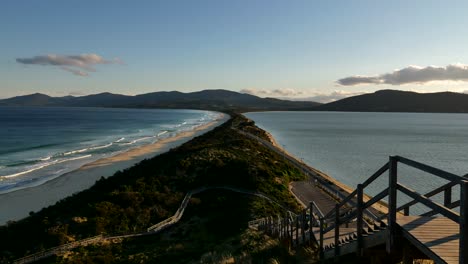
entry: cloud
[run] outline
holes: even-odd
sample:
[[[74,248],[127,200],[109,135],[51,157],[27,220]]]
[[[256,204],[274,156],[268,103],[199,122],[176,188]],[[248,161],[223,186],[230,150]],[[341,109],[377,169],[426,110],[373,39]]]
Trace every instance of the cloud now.
[[[249,89],[243,89],[239,92],[258,96],[263,97],[273,97],[281,99],[297,101],[312,101],[317,102],[326,103],[342,99],[348,97],[356,95],[362,94],[365,92],[353,92],[338,90],[332,91],[331,93],[309,92],[298,91],[294,89],[289,88],[283,89],[270,89],[272,90],[264,89],[255,89],[251,88]]]
[[[96,72],[94,65],[103,64],[124,64],[121,60],[117,58],[112,60],[108,60],[96,54],[67,55],[48,54],[48,55],[35,56],[30,58],[17,58],[16,60],[18,63],[30,65],[42,65],[47,66],[47,65],[60,67],[61,69],[72,73],[78,76],[88,76],[90,72]]]
[[[79,76],[87,76],[89,75],[88,72],[87,72],[80,70],[71,68],[69,67],[63,66],[60,68],[64,70],[72,73]]]
[[[460,64],[451,64],[444,67],[430,66],[425,67],[415,66],[411,66],[388,73],[383,74],[376,76],[352,76],[344,78],[338,80],[337,83],[344,86],[350,86],[362,84],[380,84],[401,85],[413,83],[418,84],[424,84],[435,81],[468,81],[468,65]]]
[[[323,103],[327,103],[339,100],[348,97],[364,94],[366,92],[356,92],[338,91],[334,91],[328,94],[324,93],[317,93],[309,97],[303,99],[306,99],[310,101],[313,101]]]
[[[276,89],[271,90],[263,89],[247,88],[249,89],[244,89],[240,90],[241,93],[245,93],[258,96],[275,97],[291,97],[298,96],[303,94],[303,92],[295,90],[290,88]]]

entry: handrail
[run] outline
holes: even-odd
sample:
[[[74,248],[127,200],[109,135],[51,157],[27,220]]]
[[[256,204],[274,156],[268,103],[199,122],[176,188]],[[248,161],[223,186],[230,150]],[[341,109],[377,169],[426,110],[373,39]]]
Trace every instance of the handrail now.
[[[456,201],[444,207],[450,208],[448,209],[452,209],[460,206],[461,203],[459,199],[458,201]],[[439,213],[434,210],[430,211],[429,211],[425,213],[421,214],[421,216],[427,216],[429,217],[437,214]]]
[[[422,214],[424,216],[431,216],[435,214],[440,214],[459,224],[460,229],[459,233],[460,235],[459,258],[461,263],[468,261],[468,254],[465,248],[468,244],[468,175],[463,177],[399,156],[391,156],[388,162],[380,168],[371,176],[361,184],[358,185],[358,188],[337,204],[335,208],[327,213],[319,219],[320,225],[320,239],[319,247],[322,256],[324,251],[323,238],[324,234],[334,229],[335,231],[335,243],[331,248],[335,247],[335,256],[338,256],[339,252],[338,244],[340,235],[340,225],[348,222],[357,217],[357,239],[358,243],[357,250],[358,255],[362,254],[362,228],[364,228],[364,212],[374,220],[379,221],[386,217],[387,219],[388,231],[387,250],[390,254],[395,247],[394,237],[395,235],[396,215],[398,211],[404,210],[405,215],[409,215],[409,207],[414,205],[420,203],[428,207],[433,210]],[[431,174],[451,182],[422,195],[398,182],[397,179],[397,166],[398,162]],[[363,202],[363,189],[389,170],[389,186],[366,202]],[[388,205],[389,213],[379,217],[375,216],[369,209],[372,205],[381,200],[388,195],[389,199]],[[347,203],[351,202],[357,195],[357,208],[353,208],[346,216],[340,218],[340,208]],[[397,208],[397,190],[412,198],[413,200]],[[460,185],[460,199],[452,203],[452,188],[456,185]],[[434,201],[429,198],[444,191],[444,200],[443,205]],[[460,206],[460,214],[450,209]],[[327,222],[327,226],[323,225]]]
[[[341,207],[346,204],[357,194],[357,190],[355,190],[339,203],[336,205],[339,207]],[[327,219],[328,218],[332,217],[335,213],[335,209],[333,209],[329,211],[323,218]]]
[[[366,208],[370,207],[372,205],[382,199],[388,195],[389,188],[387,188],[385,189],[363,204],[363,207]]]
[[[426,172],[453,182],[456,182],[456,184],[461,184],[464,179],[463,177],[444,171],[419,162],[415,161],[399,156],[395,156],[395,157],[397,161],[412,167]]]
[[[397,189],[421,203],[432,209],[437,211],[439,213],[455,222],[460,224],[460,215],[456,212],[436,202],[431,200],[426,197],[419,194],[415,191],[399,183],[397,183]]]
[[[312,211],[315,211],[319,213],[319,217],[323,218],[324,216],[323,212],[322,212],[315,202],[316,201],[312,201],[312,205],[313,205],[315,209]]]
[[[365,181],[362,184],[363,188],[367,187],[367,186],[378,178],[385,172],[389,169],[389,162],[388,162],[380,168],[371,176]]]
[[[444,206],[448,207],[449,208],[454,208],[458,206],[459,206],[459,201],[453,202],[452,204],[451,199],[451,188],[458,184],[455,182],[449,182],[423,195],[428,198],[429,198],[438,194],[442,192],[446,192],[444,196]],[[414,205],[418,203],[418,201],[414,200],[411,201],[398,207],[396,211],[409,210],[409,207]],[[468,173],[467,175],[463,176],[463,178],[468,179]]]

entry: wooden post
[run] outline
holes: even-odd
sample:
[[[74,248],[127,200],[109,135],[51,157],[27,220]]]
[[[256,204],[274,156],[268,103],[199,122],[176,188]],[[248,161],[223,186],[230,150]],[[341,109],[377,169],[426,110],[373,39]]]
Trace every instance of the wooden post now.
[[[339,207],[337,204],[335,207],[335,234],[334,238],[335,246],[334,250],[335,252],[335,261],[336,259],[336,262],[340,252],[339,241],[339,235],[340,229],[339,231],[340,222],[340,218]]]
[[[324,231],[323,233],[324,223],[323,218],[321,218],[319,219],[320,231],[319,244],[319,248],[320,258],[323,259],[323,253],[324,244],[323,246],[324,238]]]
[[[281,220],[281,238],[285,239],[284,238],[284,233],[287,233],[285,232],[286,228],[286,221],[284,221],[284,215],[283,218]]]
[[[464,180],[461,184],[460,189],[460,224],[459,222],[460,230],[459,253],[459,262],[460,264],[464,263],[468,263],[468,181]]]
[[[291,247],[295,246],[294,245],[294,238],[293,234],[294,230],[293,226],[294,228],[294,224],[293,220],[295,219],[291,219],[291,223],[290,234],[290,239]]]
[[[450,187],[444,190],[444,206],[447,207],[453,202],[451,202],[452,196],[452,187]]]
[[[284,220],[281,216],[279,220],[280,222],[279,237],[281,240],[283,237],[283,233],[284,223],[283,219]]]
[[[309,246],[312,246],[313,240],[312,242],[313,234],[313,218],[314,220],[313,212],[314,214],[313,208],[313,204],[314,203],[310,202],[310,209],[309,226]]]
[[[275,237],[278,237],[279,235],[279,231],[278,233],[279,229],[279,221],[278,217],[275,217],[274,223],[275,233]]]
[[[270,215],[268,218],[268,229],[267,231],[270,236],[272,235],[272,218]]]
[[[283,225],[282,230],[282,237],[283,239],[286,237],[285,233],[286,235],[286,230],[287,226],[286,225],[287,223],[285,218],[283,216],[282,223],[282,227]]]
[[[301,229],[302,239],[302,244],[306,245],[305,244],[306,240],[305,234],[306,224],[305,226],[306,220],[306,209],[304,209],[302,213]]]
[[[389,205],[388,212],[389,210],[388,217],[388,233],[387,240],[386,249],[389,254],[393,253],[395,248],[396,223],[396,219],[397,197],[396,198],[397,192],[397,160],[395,156],[390,156],[389,161],[389,198],[388,207]]]
[[[363,249],[363,239],[362,235],[363,231],[363,209],[364,211],[363,204],[363,185],[358,183],[357,188],[357,252],[356,252],[358,257],[362,257]]]
[[[296,246],[300,245],[299,244],[299,214],[296,218]]]

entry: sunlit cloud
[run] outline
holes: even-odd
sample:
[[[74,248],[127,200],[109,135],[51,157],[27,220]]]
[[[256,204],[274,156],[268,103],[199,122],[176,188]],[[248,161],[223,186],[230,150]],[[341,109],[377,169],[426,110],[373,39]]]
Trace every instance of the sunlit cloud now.
[[[246,88],[248,89],[243,89],[239,92],[244,93],[258,96],[262,97],[292,97],[296,96],[303,95],[303,91],[298,91],[294,89],[288,88],[278,89],[274,89],[270,90],[266,89]]]
[[[417,66],[409,66],[405,68],[396,70],[390,73],[387,73],[376,76],[363,76],[359,75],[343,78],[338,80],[337,83],[344,86],[349,86],[367,84],[385,84],[394,85],[417,84],[427,84],[436,81],[450,81],[455,82],[464,81],[468,81],[468,65],[462,64],[451,64],[444,67],[430,66],[425,67]]]
[[[94,66],[100,64],[123,64],[123,62],[118,58],[110,60],[104,58],[96,54],[67,55],[48,54],[48,55],[35,56],[30,58],[18,58],[15,60],[19,63],[29,65],[56,66],[75,75],[80,76],[88,76],[90,72],[96,72]]]
[[[366,92],[354,92],[342,91],[338,90],[330,93],[316,93],[304,99],[306,99],[312,101],[323,103],[327,103],[343,99],[349,97],[363,94]]]
[[[329,93],[323,92],[303,91],[299,91],[291,88],[283,89],[270,89],[272,90],[264,89],[257,89],[252,88],[248,89],[243,89],[239,92],[254,95],[261,97],[271,97],[288,100],[299,101],[312,101],[317,102],[326,103],[342,99],[348,97],[358,95],[365,93],[366,92],[352,92],[340,90],[336,90]]]

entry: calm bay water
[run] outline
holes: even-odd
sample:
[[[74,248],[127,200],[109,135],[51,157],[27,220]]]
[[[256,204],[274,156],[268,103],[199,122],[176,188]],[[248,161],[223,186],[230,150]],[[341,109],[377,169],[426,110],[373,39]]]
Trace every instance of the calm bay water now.
[[[344,112],[262,112],[260,113],[247,113],[246,116],[254,120],[258,126],[270,132],[285,149],[308,164],[324,172],[338,180],[354,188],[370,176],[387,161],[390,155],[400,155],[462,176],[468,173],[468,114],[405,113],[366,113]],[[399,169],[399,180],[410,187],[421,192],[430,190],[443,184],[443,180],[401,165]],[[386,183],[387,177],[372,185],[367,192],[375,195]]]
[[[219,113],[193,110],[125,109],[83,108],[0,107],[0,193],[37,185],[45,182],[77,168],[87,163],[144,145],[153,143],[164,138],[174,136],[180,132],[190,130],[214,120]]]

